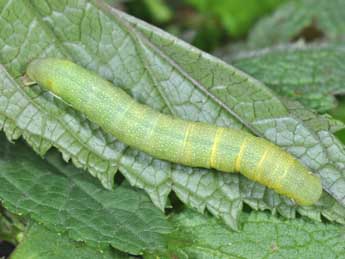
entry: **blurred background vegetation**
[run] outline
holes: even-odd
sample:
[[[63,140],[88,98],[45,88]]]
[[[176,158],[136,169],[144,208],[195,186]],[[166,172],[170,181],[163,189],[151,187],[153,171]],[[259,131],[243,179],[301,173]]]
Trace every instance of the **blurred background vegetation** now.
[[[287,0],[245,0],[167,0],[106,0],[109,4],[134,16],[160,27],[169,32],[199,48],[209,52],[227,43],[244,38],[257,19],[273,10],[280,4]]]

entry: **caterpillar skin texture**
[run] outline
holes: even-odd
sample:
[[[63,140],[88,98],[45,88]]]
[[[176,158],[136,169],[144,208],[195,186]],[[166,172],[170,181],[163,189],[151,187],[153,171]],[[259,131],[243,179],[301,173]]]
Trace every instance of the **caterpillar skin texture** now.
[[[322,192],[322,186],[319,177],[311,173],[307,168],[291,155],[268,141],[240,130],[215,126],[205,123],[188,121],[162,114],[148,107],[137,102],[120,88],[113,85],[96,74],[87,70],[76,64],[66,60],[48,58],[34,60],[27,68],[27,76],[68,103],[74,108],[83,113],[92,121],[124,143],[135,148],[143,151],[157,158],[193,167],[213,168],[225,172],[240,172],[247,177],[291,198],[300,205],[311,205],[318,200]]]

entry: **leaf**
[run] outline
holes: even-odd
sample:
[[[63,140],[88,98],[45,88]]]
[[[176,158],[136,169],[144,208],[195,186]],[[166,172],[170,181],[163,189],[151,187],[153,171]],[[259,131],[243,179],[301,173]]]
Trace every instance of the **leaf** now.
[[[319,0],[316,2],[313,0],[292,0],[280,6],[272,15],[260,20],[252,30],[249,36],[249,45],[258,48],[270,46],[281,43],[284,43],[301,38],[305,40],[310,41],[317,39],[324,39],[334,41],[341,41],[345,39],[345,29],[343,19],[345,12],[345,2],[341,0],[335,0],[331,1],[325,0]]]
[[[53,232],[43,226],[33,222],[26,234],[24,239],[16,249],[11,256],[12,259],[21,259],[25,258],[38,259],[91,259],[89,258],[98,259],[127,259],[131,258],[109,247],[102,250],[89,247],[84,243],[71,240],[66,235]]]
[[[230,231],[218,220],[205,215],[203,216],[189,210],[185,211],[172,217],[171,222],[180,230],[170,235],[169,244],[169,250],[163,254],[162,258],[176,258],[185,259],[189,258],[238,259],[254,258],[258,259],[263,258],[317,258],[321,259],[340,258],[345,258],[344,254],[345,228],[339,225],[319,223],[312,223],[307,220],[298,219],[294,220],[285,220],[263,213],[243,213],[242,220],[243,229],[240,233]]]
[[[319,114],[315,111],[311,109],[306,108],[304,105],[297,101],[294,101],[288,98],[282,98],[283,101],[288,108],[291,113],[300,119],[308,126],[316,132],[323,131],[321,130],[327,131],[331,134],[341,130],[345,128],[345,124],[341,121],[336,119],[330,115],[326,113],[327,114]]]
[[[0,59],[9,73],[2,69],[0,75],[0,121],[9,139],[16,139],[21,135],[42,156],[52,146],[58,148],[67,161],[70,157],[76,166],[89,170],[91,174],[98,177],[107,188],[112,187],[113,176],[118,168],[131,185],[144,189],[150,196],[155,205],[164,210],[168,195],[172,189],[183,203],[201,212],[207,209],[217,217],[221,217],[226,223],[235,228],[244,202],[255,209],[269,209],[290,218],[295,217],[296,211],[306,210],[272,191],[237,174],[222,174],[216,171],[184,167],[155,159],[141,152],[127,147],[89,121],[82,115],[38,87],[23,88],[19,80],[13,80],[22,75],[29,60],[39,56],[64,56],[92,70],[121,87],[137,100],[165,113],[169,113],[182,118],[252,131],[286,149],[319,174],[331,161],[316,134],[288,112],[284,104],[269,90],[259,82],[216,58],[198,50],[166,33],[145,23],[109,7],[101,1],[31,1],[18,0],[9,2],[3,9],[0,25],[3,31],[0,35]],[[344,222],[345,214],[344,209],[325,193],[319,204],[308,209],[313,218],[319,220],[320,215],[331,215],[330,220]],[[326,185],[330,192],[341,202],[345,202],[342,193],[334,193],[331,187]],[[344,173],[336,170],[341,180],[345,178]],[[15,40],[9,35],[18,35]]]
[[[322,112],[332,109],[336,106],[335,94],[345,94],[345,76],[343,72],[345,68],[345,48],[340,45],[303,46],[295,45],[287,45],[267,50],[261,50],[247,53],[232,60],[232,64],[263,82],[277,93],[283,96],[287,96],[300,101],[306,106]]]
[[[10,144],[1,136],[0,143],[1,147],[0,154],[0,198],[5,208],[16,214],[27,215],[38,222],[43,224],[51,230],[58,232],[66,232],[71,239],[78,241],[84,241],[90,245],[100,247],[108,247],[108,243],[121,251],[139,254],[146,250],[162,249],[165,245],[164,234],[168,233],[171,229],[164,216],[149,200],[145,194],[122,186],[113,191],[104,190],[97,180],[70,165],[63,164],[56,153],[48,155],[49,164],[35,156],[26,146],[18,144]]]

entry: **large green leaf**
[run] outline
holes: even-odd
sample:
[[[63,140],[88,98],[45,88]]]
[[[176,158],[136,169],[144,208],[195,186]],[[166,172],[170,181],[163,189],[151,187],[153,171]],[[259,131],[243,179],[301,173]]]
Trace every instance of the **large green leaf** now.
[[[84,243],[71,240],[65,235],[63,235],[50,231],[43,226],[33,222],[29,229],[25,235],[24,239],[16,249],[11,256],[11,259],[22,259],[26,258],[35,259],[107,259],[129,259],[130,257],[114,250],[109,247],[101,250],[89,247]]]
[[[169,232],[171,228],[160,210],[153,205],[145,194],[122,186],[113,191],[105,190],[97,180],[70,165],[65,165],[57,154],[53,153],[48,156],[49,163],[41,159],[25,146],[20,144],[13,145],[6,141],[2,133],[0,139],[0,199],[8,210],[16,214],[27,215],[54,231],[67,233],[70,238],[77,241],[84,241],[88,244],[100,248],[110,245],[123,251],[138,254],[148,250],[152,251],[164,248],[165,244],[164,234]]]
[[[335,107],[336,103],[334,96],[336,94],[345,94],[345,48],[341,45],[333,45],[311,46],[287,45],[287,46],[264,50],[245,53],[234,59],[228,60],[234,65],[260,80],[276,92],[284,96],[288,96],[300,101],[309,107],[321,111],[325,111]]]
[[[22,0],[8,1],[0,0],[2,11],[0,22],[0,58],[6,69],[0,69],[0,122],[9,139],[15,139],[22,135],[36,151],[42,155],[52,146],[59,149],[66,160],[71,158],[75,165],[87,169],[110,189],[114,175],[118,168],[132,185],[145,189],[157,206],[164,210],[168,194],[173,190],[184,203],[202,212],[207,208],[214,215],[222,218],[230,225],[235,227],[244,202],[256,209],[268,209],[278,212],[287,217],[294,217],[297,211],[306,211],[290,200],[237,174],[222,174],[215,171],[184,167],[158,160],[125,146],[90,122],[82,115],[38,87],[23,88],[18,77],[24,73],[26,65],[31,59],[41,56],[64,56],[100,74],[125,90],[140,102],[145,103],[158,110],[187,119],[240,128],[251,131],[265,137],[286,149],[323,177],[324,186],[341,204],[345,204],[345,173],[334,166],[332,160],[318,135],[299,119],[291,115],[283,103],[261,83],[216,58],[204,53],[160,30],[114,9],[110,8],[101,1],[26,1]],[[308,209],[313,218],[320,219],[320,214],[328,215],[329,219],[343,222],[345,215],[344,209],[325,193],[318,204]],[[323,171],[331,167],[333,171]]]
[[[335,41],[343,41],[345,38],[345,26],[344,22],[345,10],[345,2],[342,0],[290,0],[289,2],[281,6],[271,15],[259,21],[250,34],[249,39],[249,45],[259,48],[281,43],[286,43],[301,38],[306,40],[325,39]]]
[[[336,225],[319,223],[311,223],[310,221],[299,219],[293,220],[285,220],[270,216],[265,213],[253,213],[249,214],[245,213],[242,218],[243,231],[238,233],[227,230],[225,226],[216,219],[200,215],[194,212],[188,210],[172,217],[171,220],[180,231],[170,236],[169,243],[169,250],[161,258],[173,258],[186,259],[191,258],[206,259],[241,259],[292,258],[309,258],[328,259],[335,258],[340,259],[345,257],[344,251],[345,247],[345,229]]]

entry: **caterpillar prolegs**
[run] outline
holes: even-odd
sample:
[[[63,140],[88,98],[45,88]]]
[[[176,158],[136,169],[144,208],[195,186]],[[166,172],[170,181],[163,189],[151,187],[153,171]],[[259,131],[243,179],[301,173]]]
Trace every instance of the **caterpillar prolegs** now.
[[[311,205],[318,200],[322,192],[322,186],[319,177],[313,174],[301,163],[291,155],[282,149],[266,140],[237,129],[219,127],[205,123],[188,121],[160,113],[148,107],[137,102],[120,88],[113,85],[96,74],[87,70],[76,64],[67,60],[47,58],[34,60],[27,68],[28,77],[56,95],[84,114],[92,121],[124,143],[147,153],[157,158],[193,167],[213,168],[225,172],[240,172],[245,176],[291,198],[301,205]]]

